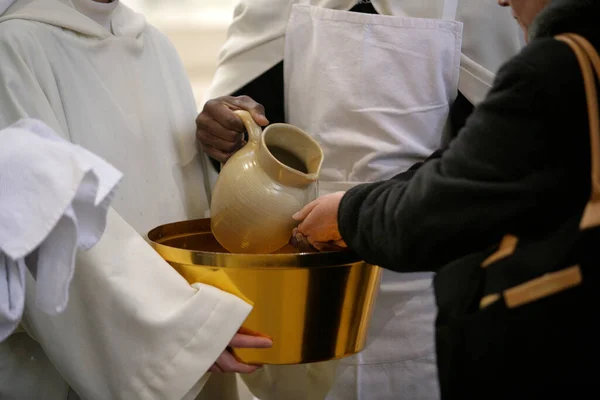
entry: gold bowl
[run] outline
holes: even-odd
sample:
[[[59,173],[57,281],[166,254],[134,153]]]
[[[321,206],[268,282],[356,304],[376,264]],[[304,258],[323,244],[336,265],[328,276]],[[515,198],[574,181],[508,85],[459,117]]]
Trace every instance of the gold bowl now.
[[[212,236],[209,218],[162,225],[149,232],[148,237],[154,249],[190,283],[206,283],[246,300],[255,306],[242,326],[252,332],[258,332],[273,339],[273,347],[269,349],[234,349],[234,354],[241,361],[248,364],[298,364],[343,358],[361,351],[365,345],[367,332],[379,286],[381,268],[362,262],[356,255],[348,251],[312,252],[299,253],[293,246],[287,246],[273,254],[230,254]]]

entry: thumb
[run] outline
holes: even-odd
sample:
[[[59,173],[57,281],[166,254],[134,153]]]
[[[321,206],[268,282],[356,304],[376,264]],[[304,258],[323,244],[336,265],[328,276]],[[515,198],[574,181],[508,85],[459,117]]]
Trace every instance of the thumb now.
[[[248,335],[237,333],[233,338],[230,343],[230,347],[237,348],[271,348],[273,343],[271,339],[267,338]]]
[[[340,240],[336,240],[333,244],[333,245],[338,247],[341,248],[346,248],[348,247],[345,241],[346,240],[341,239]]]
[[[257,124],[261,126],[265,126],[269,124],[269,122],[264,113],[255,110],[251,110],[250,112],[254,120]]]
[[[292,216],[293,219],[297,221],[303,221],[310,213],[319,203],[319,199],[316,199],[305,206],[299,211]]]

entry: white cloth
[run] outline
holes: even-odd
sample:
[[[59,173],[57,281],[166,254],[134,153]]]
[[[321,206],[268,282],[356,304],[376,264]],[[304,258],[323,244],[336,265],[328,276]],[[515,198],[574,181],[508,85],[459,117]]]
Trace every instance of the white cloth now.
[[[113,12],[119,3],[119,0],[115,0],[108,3],[103,3],[93,0],[72,0],[74,6],[77,10],[91,19],[109,31],[111,31],[111,21]]]
[[[90,152],[59,137],[40,121],[32,120],[23,120],[0,132],[0,275],[9,279],[0,279],[0,342],[12,334],[20,321],[25,301],[25,257],[29,256],[27,266],[36,280],[36,307],[50,315],[63,312],[68,300],[68,288],[73,275],[75,251],[79,249],[87,250],[94,246],[104,232],[108,207],[122,174],[110,165]]]
[[[69,0],[17,0],[0,19],[0,129],[24,117],[41,119],[64,138],[98,155],[123,172],[124,176],[109,211],[106,230],[101,240],[92,250],[78,254],[67,307],[59,316],[47,316],[35,307],[35,291],[27,291],[23,323],[63,378],[84,400],[177,399],[196,397],[202,386],[204,374],[227,345],[251,310],[251,306],[235,296],[205,285],[191,286],[152,250],[143,238],[150,229],[160,224],[203,216],[208,207],[203,187],[201,163],[194,136],[197,110],[191,86],[177,53],[167,38],[146,22],[144,17],[119,4],[111,17],[112,33],[76,10]],[[31,340],[22,352],[10,351],[9,342],[0,344],[0,371],[17,371],[22,381],[0,385],[0,399],[64,399],[64,394],[37,396],[46,376],[58,376],[49,372],[41,375],[30,362],[36,343]],[[64,387],[65,381],[56,380],[55,388]]]
[[[439,148],[450,105],[456,97],[459,77],[462,24],[454,22],[457,0],[446,0],[451,4],[444,19],[423,19],[363,14],[298,5],[294,7],[286,35],[284,67],[286,122],[299,127],[314,137],[323,149],[325,155],[320,176],[319,189],[328,192],[346,189],[358,183],[388,179],[426,158]],[[330,187],[327,183],[335,183],[337,187]]]
[[[14,2],[16,0],[0,0],[0,15],[4,13]]]
[[[235,8],[233,22],[229,29],[227,39],[219,54],[219,64],[212,84],[206,95],[208,99],[232,93],[265,72],[283,59],[284,53],[284,36],[293,5],[303,0],[240,0]],[[472,103],[480,102],[491,86],[494,74],[501,64],[517,53],[524,43],[524,37],[518,25],[511,15],[509,10],[498,7],[497,2],[492,0],[459,0],[457,15],[456,19],[464,24],[464,32],[461,61],[460,90]],[[404,16],[426,18],[440,18],[445,0],[371,0],[375,9],[382,15]],[[311,0],[312,5],[331,9],[348,10],[358,3],[358,0]]]
[[[427,157],[439,148],[451,105],[457,94],[461,59],[462,23],[456,22],[457,0],[446,0],[435,17],[426,19],[362,14],[295,5],[286,34],[284,68],[286,117],[287,121],[311,133],[321,145],[325,154],[319,186],[321,195],[350,188],[361,183],[388,179]],[[386,400],[399,397],[432,400],[439,397],[437,380],[433,329],[435,313],[435,303],[431,287],[431,274],[395,274],[386,272],[382,278],[381,291],[374,310],[366,350],[354,356],[340,361],[334,386],[326,398],[330,400]],[[304,89],[310,80],[311,90]]]

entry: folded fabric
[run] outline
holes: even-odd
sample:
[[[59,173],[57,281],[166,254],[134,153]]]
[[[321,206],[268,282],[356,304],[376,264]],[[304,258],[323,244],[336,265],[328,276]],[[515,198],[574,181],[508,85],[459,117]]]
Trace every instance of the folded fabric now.
[[[0,0],[0,15],[2,14],[13,4],[15,0]]]
[[[67,304],[69,284],[73,275],[75,255],[78,249],[87,250],[96,244],[104,232],[108,208],[116,188],[122,177],[121,173],[103,160],[88,151],[61,138],[41,121],[26,119],[0,132],[0,342],[9,336],[19,324],[23,312],[25,292],[25,268],[29,269],[36,282],[36,306],[48,314],[61,313]]]

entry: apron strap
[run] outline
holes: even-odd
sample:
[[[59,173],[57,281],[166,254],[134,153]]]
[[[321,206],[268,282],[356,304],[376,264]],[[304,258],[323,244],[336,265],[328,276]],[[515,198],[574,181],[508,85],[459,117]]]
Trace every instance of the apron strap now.
[[[442,20],[455,21],[457,13],[458,5],[458,0],[445,0],[442,15]],[[297,3],[301,5],[311,5],[311,0],[297,0]]]
[[[584,81],[587,102],[589,123],[590,146],[591,158],[591,195],[582,217],[580,225],[581,230],[600,226],[600,117],[598,114],[598,94],[596,84],[596,78],[600,78],[600,57],[593,46],[583,37],[573,34],[563,34],[555,38],[568,44],[574,51],[580,65]]]
[[[442,20],[453,21],[457,20],[456,19],[457,12],[458,6],[458,0],[445,0],[442,15]]]

